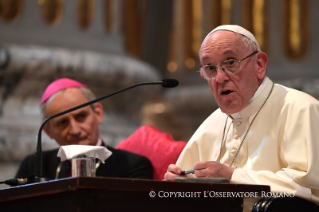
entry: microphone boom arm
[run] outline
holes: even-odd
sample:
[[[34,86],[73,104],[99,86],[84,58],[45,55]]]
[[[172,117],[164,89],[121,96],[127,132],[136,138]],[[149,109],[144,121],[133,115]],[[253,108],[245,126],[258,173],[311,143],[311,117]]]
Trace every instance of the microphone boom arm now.
[[[104,99],[118,94],[125,91],[133,88],[136,87],[144,85],[155,85],[162,84],[163,88],[168,86],[165,86],[166,82],[164,79],[163,81],[151,82],[145,82],[137,84],[135,84],[129,87],[120,90],[114,93],[103,96],[94,100],[88,102],[69,109],[51,116],[45,119],[41,125],[38,133],[37,146],[37,147],[34,159],[34,165],[35,163],[34,170],[34,177],[35,177],[34,181],[41,181],[42,175],[42,141],[41,143],[42,137],[42,132],[43,128],[48,121],[52,119],[73,111],[87,106],[95,103],[100,101]],[[176,87],[178,85],[178,81],[177,80],[177,84]]]

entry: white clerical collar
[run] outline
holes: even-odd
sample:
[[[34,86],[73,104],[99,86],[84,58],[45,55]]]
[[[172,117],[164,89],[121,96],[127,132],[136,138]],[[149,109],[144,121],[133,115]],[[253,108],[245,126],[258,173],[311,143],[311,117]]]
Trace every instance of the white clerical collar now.
[[[102,146],[102,140],[103,139],[99,138],[96,144],[96,146]]]
[[[268,79],[268,78],[266,75],[261,84],[255,93],[252,98],[251,98],[249,103],[253,101],[264,89],[266,86]]]
[[[261,84],[258,88],[257,90],[251,99],[250,98],[249,104],[263,91],[266,86],[267,83],[269,79],[267,76],[265,76]],[[235,119],[237,118],[241,118],[241,114],[240,116],[239,112],[235,113],[230,115],[230,116]]]

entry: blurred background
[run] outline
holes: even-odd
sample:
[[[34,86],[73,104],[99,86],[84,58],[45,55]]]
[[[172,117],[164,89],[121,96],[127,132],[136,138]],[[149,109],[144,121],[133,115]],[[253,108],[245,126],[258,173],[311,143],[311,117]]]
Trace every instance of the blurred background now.
[[[177,88],[165,89],[160,86],[142,86],[102,101],[105,111],[104,121],[101,127],[102,137],[108,145],[115,146],[134,132],[141,125],[152,125],[173,135],[174,139],[187,141],[203,120],[217,108],[206,82],[196,72],[199,68],[198,51],[203,38],[215,27],[222,24],[238,24],[250,30],[256,37],[261,47],[269,56],[268,75],[273,81],[301,90],[319,99],[319,72],[318,67],[319,27],[319,1],[315,0],[26,0],[0,0],[0,181],[13,178],[20,162],[27,154],[35,153],[37,136],[41,121],[39,102],[42,94],[47,85],[56,78],[69,77],[83,82],[99,97],[140,82],[157,81],[166,78],[175,78],[181,83]],[[57,144],[43,133],[43,149],[57,148]]]

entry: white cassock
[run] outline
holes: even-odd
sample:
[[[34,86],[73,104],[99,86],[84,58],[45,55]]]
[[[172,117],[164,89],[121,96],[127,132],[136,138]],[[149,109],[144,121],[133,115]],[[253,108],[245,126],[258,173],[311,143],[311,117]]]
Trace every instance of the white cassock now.
[[[319,101],[307,94],[281,85],[275,84],[272,92],[267,101],[255,119],[231,167],[236,167],[231,179],[231,183],[270,185],[272,192],[293,192],[295,195],[319,204]],[[194,164],[199,161],[218,161],[223,133],[227,115],[217,108],[201,125],[191,138],[181,154],[176,164],[184,170],[193,168]],[[248,106],[241,111],[228,117],[225,133],[225,139],[220,157],[220,162],[226,165],[230,165],[239,147],[243,137],[250,123],[264,102],[271,90],[273,83],[267,76],[251,100]]]

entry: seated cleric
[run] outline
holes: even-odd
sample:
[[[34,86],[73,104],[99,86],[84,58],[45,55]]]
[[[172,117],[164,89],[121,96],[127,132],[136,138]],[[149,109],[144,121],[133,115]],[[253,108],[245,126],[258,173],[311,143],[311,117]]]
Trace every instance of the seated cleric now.
[[[104,163],[100,163],[96,171],[96,176],[130,178],[152,179],[153,173],[152,165],[148,159],[142,156],[122,150],[117,150],[104,144],[103,140],[100,138],[98,126],[102,123],[103,115],[103,106],[99,103],[87,106],[53,119],[48,122],[43,128],[48,136],[56,141],[60,146],[67,145],[101,145],[106,147],[112,154]],[[44,119],[61,112],[87,102],[96,98],[94,94],[84,85],[74,80],[66,78],[62,78],[54,81],[47,87],[43,95],[40,103],[43,117]],[[71,175],[71,164],[66,160],[61,163],[59,157],[57,157],[58,149],[48,151],[44,151],[42,159],[43,161],[43,177],[51,179],[65,178]],[[34,156],[33,154],[26,157],[20,165],[16,177],[22,177],[34,174]]]
[[[200,74],[207,82],[214,97],[220,108],[215,111],[204,121],[191,138],[181,154],[176,164],[170,164],[165,175],[165,180],[173,180],[181,174],[183,170],[194,169],[194,174],[188,174],[187,177],[208,178],[221,177],[226,178],[235,183],[248,184],[270,185],[272,192],[291,192],[296,196],[307,200],[316,207],[314,203],[319,204],[319,133],[318,129],[319,123],[319,101],[307,94],[272,82],[266,75],[268,58],[265,52],[261,52],[259,45],[254,36],[248,30],[236,25],[222,25],[211,31],[203,41],[199,51],[200,60],[203,65],[200,69]]]

